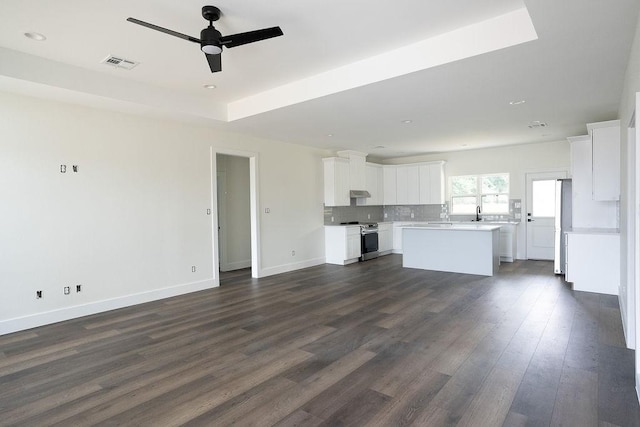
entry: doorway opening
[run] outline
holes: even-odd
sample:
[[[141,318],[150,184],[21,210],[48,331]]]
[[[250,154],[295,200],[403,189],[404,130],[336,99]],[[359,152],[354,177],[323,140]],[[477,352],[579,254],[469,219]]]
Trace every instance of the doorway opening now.
[[[527,259],[538,260],[554,260],[555,254],[555,227],[556,205],[556,181],[567,176],[566,170],[548,172],[526,173],[526,204],[527,212],[525,221],[526,233],[526,249]]]
[[[217,153],[216,158],[217,169],[216,173],[217,183],[218,244],[219,272],[227,272],[251,268],[251,235],[250,178],[249,159],[245,157],[235,156]]]
[[[211,169],[214,180],[212,189],[214,214],[212,218],[214,270],[214,276],[219,286],[222,277],[233,277],[250,274],[249,278],[258,278],[260,273],[258,236],[259,232],[257,209],[257,154],[253,153],[230,150],[224,150],[215,151],[211,149]],[[225,274],[230,272],[237,272],[237,274]]]

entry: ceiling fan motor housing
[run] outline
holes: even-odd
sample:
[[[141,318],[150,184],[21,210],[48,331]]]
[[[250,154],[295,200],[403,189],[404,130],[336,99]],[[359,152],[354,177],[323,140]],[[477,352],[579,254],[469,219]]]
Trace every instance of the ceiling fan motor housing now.
[[[221,33],[212,26],[209,26],[201,31],[200,39],[201,41],[201,49],[205,52],[207,52],[206,47],[216,46],[221,52],[222,48],[221,43],[220,44]]]

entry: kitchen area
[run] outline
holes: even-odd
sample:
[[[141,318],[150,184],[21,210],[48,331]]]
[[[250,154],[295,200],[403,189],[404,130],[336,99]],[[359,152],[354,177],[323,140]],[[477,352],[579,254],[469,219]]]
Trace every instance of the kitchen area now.
[[[521,199],[508,199],[508,212],[497,214],[484,214],[473,205],[474,214],[451,214],[445,196],[445,161],[420,162],[404,165],[384,165],[366,162],[366,154],[353,151],[340,151],[338,156],[324,159],[325,187],[325,246],[327,263],[343,265],[393,253],[403,255],[403,266],[408,267],[487,275],[493,275],[499,267],[500,262],[513,262],[517,253],[517,230],[521,217]]]
[[[533,174],[536,154],[530,155],[531,163],[507,173],[487,174],[488,171],[507,171],[512,158],[492,155],[493,165],[487,165],[484,173],[476,173],[475,164],[487,160],[490,150],[477,150],[463,167],[451,160],[453,156],[443,153],[440,161],[435,154],[426,161],[412,161],[380,164],[367,161],[367,154],[355,151],[337,151],[336,157],[324,158],[324,214],[326,263],[344,265],[390,254],[403,254],[403,267],[492,276],[497,272],[501,263],[522,259],[556,260],[551,267],[577,290],[617,295],[620,281],[618,268],[609,268],[620,264],[619,217],[620,124],[616,121],[587,124],[587,135],[568,138],[565,142],[567,167],[538,166],[538,172]],[[564,192],[565,201],[555,200],[550,208],[556,212],[539,215],[536,205],[536,188],[551,187],[552,197],[561,196],[561,183],[570,190]],[[487,190],[485,181],[502,177],[506,182],[506,190]],[[458,183],[477,179],[477,189],[460,191]]]

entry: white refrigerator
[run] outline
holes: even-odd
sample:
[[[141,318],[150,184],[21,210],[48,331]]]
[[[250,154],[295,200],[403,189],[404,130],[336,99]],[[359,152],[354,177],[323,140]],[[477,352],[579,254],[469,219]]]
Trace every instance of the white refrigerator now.
[[[559,179],[556,183],[556,201],[555,205],[556,209],[555,218],[555,243],[554,270],[555,274],[565,274],[566,252],[565,248],[566,244],[566,232],[571,230],[572,224],[572,179]]]

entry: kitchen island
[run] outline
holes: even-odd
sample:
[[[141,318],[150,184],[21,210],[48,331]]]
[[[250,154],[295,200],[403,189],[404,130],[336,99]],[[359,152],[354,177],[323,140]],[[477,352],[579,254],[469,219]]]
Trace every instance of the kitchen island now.
[[[470,224],[427,224],[402,226],[403,267],[491,276],[497,273],[500,263],[500,242],[499,234],[500,226],[494,225]]]

